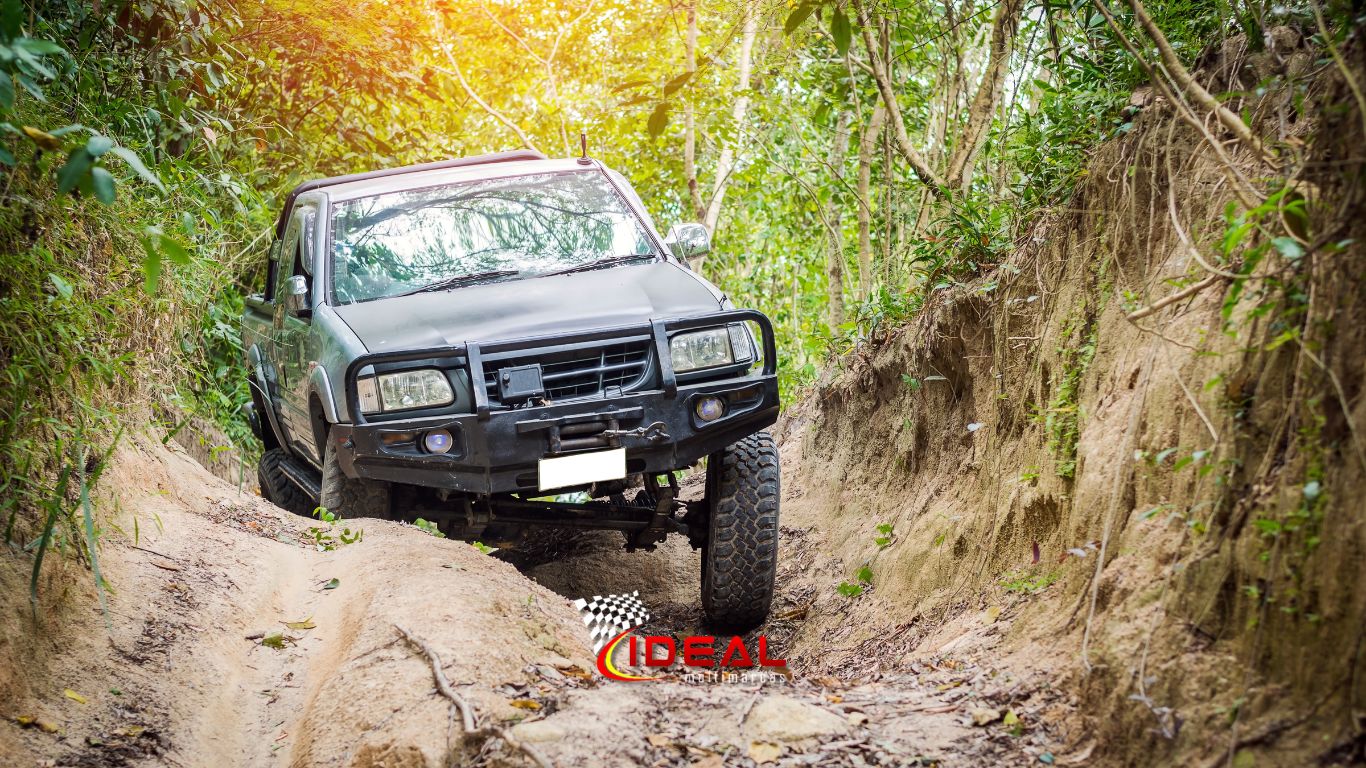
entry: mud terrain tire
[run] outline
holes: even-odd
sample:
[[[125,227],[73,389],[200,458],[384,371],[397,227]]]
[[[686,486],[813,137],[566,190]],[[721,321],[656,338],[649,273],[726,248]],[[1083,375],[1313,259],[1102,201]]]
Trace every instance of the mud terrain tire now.
[[[386,519],[390,517],[390,485],[386,482],[347,477],[340,466],[336,442],[328,438],[325,443],[321,483],[320,505],[340,518],[375,517]]]
[[[287,460],[287,454],[282,448],[271,448],[263,453],[258,464],[258,480],[263,498],[290,512],[308,517],[316,506],[311,498],[284,474],[281,464]]]
[[[709,626],[741,632],[751,629],[763,622],[768,614],[773,595],[778,553],[780,484],[779,454],[772,438],[767,432],[760,432],[743,439],[709,457],[707,472],[707,500],[710,511],[706,540],[702,550],[702,606]]]

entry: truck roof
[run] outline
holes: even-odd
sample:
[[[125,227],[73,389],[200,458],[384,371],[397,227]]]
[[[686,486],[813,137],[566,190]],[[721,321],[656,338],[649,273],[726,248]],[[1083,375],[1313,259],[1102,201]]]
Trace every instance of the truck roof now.
[[[298,185],[287,195],[275,228],[276,238],[282,237],[295,200],[303,193],[324,188],[335,194],[355,196],[439,184],[445,176],[468,176],[477,167],[511,163],[524,164],[565,164],[572,161],[548,161],[544,154],[531,150],[515,150],[418,164],[395,168],[311,180]]]

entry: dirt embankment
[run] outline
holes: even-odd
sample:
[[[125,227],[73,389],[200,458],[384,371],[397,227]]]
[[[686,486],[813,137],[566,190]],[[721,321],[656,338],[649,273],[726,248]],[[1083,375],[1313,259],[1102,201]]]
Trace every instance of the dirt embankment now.
[[[967,636],[978,638],[977,650],[1038,685],[1061,690],[1081,706],[1061,737],[1069,751],[1109,764],[1157,764],[1173,760],[1250,765],[1366,760],[1366,676],[1360,667],[1366,610],[1366,536],[1361,513],[1366,477],[1361,430],[1366,427],[1366,220],[1362,114],[1340,72],[1283,28],[1268,51],[1252,54],[1237,40],[1206,58],[1199,76],[1215,92],[1244,91],[1268,82],[1267,96],[1244,106],[1258,130],[1282,147],[1294,177],[1261,213],[1225,219],[1233,194],[1229,174],[1196,132],[1162,99],[1137,93],[1133,128],[1097,151],[1071,205],[1022,234],[1017,252],[985,279],[937,297],[913,325],[847,358],[786,421],[788,481],[799,495],[784,507],[785,522],[807,539],[783,563],[790,598],[817,621],[774,623],[792,636],[790,653],[816,672],[897,670],[909,659],[959,649]],[[1231,271],[1260,258],[1247,280],[1225,279],[1199,263],[1213,263],[1233,237]],[[1270,172],[1234,146],[1238,174],[1257,180]],[[1360,46],[1344,52],[1358,82],[1366,82],[1366,55]],[[1201,281],[1208,284],[1150,312],[1139,310]],[[836,591],[842,582],[864,593],[852,599]]]
[[[594,535],[571,539],[557,561],[529,568],[530,577],[464,543],[437,539],[413,527],[374,519],[349,522],[364,531],[362,540],[320,553],[311,530],[319,523],[291,515],[211,475],[178,447],[142,440],[119,450],[105,475],[102,571],[111,588],[106,616],[83,567],[58,564],[40,585],[41,621],[23,599],[9,601],[0,629],[0,765],[369,766],[531,765],[534,757],[489,732],[497,728],[553,765],[757,766],[762,765],[898,765],[916,756],[946,764],[1029,763],[1048,751],[1048,732],[1036,726],[1013,738],[1003,723],[1014,682],[967,661],[940,658],[880,679],[842,680],[801,675],[735,684],[685,682],[613,683],[594,672],[589,635],[568,598],[640,589],[659,632],[698,632],[697,556],[679,539],[656,553],[621,554],[620,536]],[[429,657],[399,636],[398,625],[425,641],[441,660],[442,675],[475,712],[481,735],[466,739],[459,717],[437,692]],[[8,596],[26,595],[27,557],[7,555],[0,563],[0,588]]]

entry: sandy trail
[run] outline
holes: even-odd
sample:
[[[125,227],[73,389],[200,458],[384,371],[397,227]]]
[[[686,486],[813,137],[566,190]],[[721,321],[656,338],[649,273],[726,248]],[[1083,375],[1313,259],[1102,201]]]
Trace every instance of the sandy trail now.
[[[973,713],[990,707],[992,686],[1004,688],[991,672],[960,661],[928,662],[908,674],[854,681],[802,676],[802,659],[791,659],[796,676],[749,684],[603,681],[593,669],[589,639],[569,598],[638,589],[655,615],[654,631],[689,633],[702,630],[696,602],[697,556],[681,539],[669,542],[661,552],[626,554],[610,533],[576,537],[555,562],[529,567],[526,574],[463,543],[437,539],[413,527],[377,520],[353,521],[365,531],[363,541],[319,553],[308,530],[318,523],[295,517],[210,475],[179,449],[142,445],[123,449],[107,477],[119,509],[117,524],[104,538],[105,577],[113,586],[107,623],[98,609],[67,618],[62,637],[74,638],[27,673],[27,690],[0,712],[0,763],[7,765],[354,766],[527,765],[529,758],[498,739],[466,740],[446,701],[436,694],[429,664],[394,630],[397,623],[428,641],[444,660],[443,672],[485,724],[502,727],[558,765],[902,765],[918,761],[968,765],[987,759],[1027,765],[1043,748],[994,728],[973,726]],[[20,716],[40,718],[57,732],[16,724]],[[267,647],[256,638],[279,634],[282,648]],[[282,622],[308,622],[309,628],[290,629]],[[768,628],[779,643],[782,626]]]

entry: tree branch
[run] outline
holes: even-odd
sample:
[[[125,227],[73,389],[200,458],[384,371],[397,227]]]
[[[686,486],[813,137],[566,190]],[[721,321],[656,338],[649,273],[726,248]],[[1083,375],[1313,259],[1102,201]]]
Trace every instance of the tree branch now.
[[[502,740],[510,747],[527,755],[541,768],[553,768],[551,761],[537,749],[516,739],[505,729],[495,726],[478,729],[473,711],[463,697],[454,691],[444,673],[442,661],[434,649],[423,640],[398,624],[393,624],[394,628],[412,645],[418,649],[429,660],[438,692],[444,697],[448,699],[461,716],[463,732],[466,738],[475,738],[493,736]]]
[[[1220,123],[1242,142],[1259,155],[1269,164],[1275,164],[1276,159],[1268,153],[1260,138],[1256,136],[1237,114],[1225,107],[1189,74],[1160,28],[1154,22],[1140,0],[1128,0],[1138,21],[1156,45],[1165,68],[1179,87],[1200,106],[1216,115]]]
[[[977,156],[988,134],[992,116],[1003,89],[1024,0],[1004,0],[998,7],[992,29],[988,62],[969,112],[968,122],[960,136],[949,162],[947,174],[948,181],[961,189],[966,190],[970,183]]]
[[[869,63],[883,101],[888,111],[897,150],[903,155],[921,181],[934,190],[934,194],[942,198],[947,195],[947,186],[944,179],[931,168],[909,139],[902,114],[892,86],[886,65],[878,51],[878,47],[872,36],[868,14],[861,0],[850,0],[856,12],[864,43],[869,55]]]

